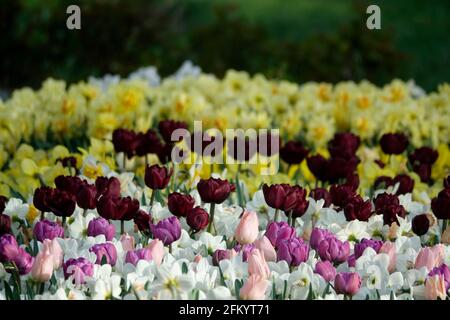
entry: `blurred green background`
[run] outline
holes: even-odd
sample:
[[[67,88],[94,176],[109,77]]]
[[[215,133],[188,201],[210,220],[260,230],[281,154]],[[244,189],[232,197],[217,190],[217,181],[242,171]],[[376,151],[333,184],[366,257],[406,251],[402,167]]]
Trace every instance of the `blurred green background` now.
[[[450,0],[388,0],[376,1],[354,0],[209,0],[158,1],[154,0],[45,0],[0,0],[0,28],[2,37],[0,43],[0,88],[8,90],[24,86],[38,87],[45,78],[51,76],[72,82],[107,73],[116,73],[124,76],[142,66],[155,65],[163,76],[172,73],[188,58],[205,71],[221,76],[229,68],[261,73],[273,78],[284,78],[298,82],[315,81],[369,80],[380,85],[394,78],[415,79],[416,83],[428,90],[434,90],[438,84],[449,80],[450,60]],[[66,27],[66,6],[77,3],[81,8],[82,30],[70,32]],[[369,4],[378,4],[381,8],[382,29],[371,31],[366,28],[366,9]]]

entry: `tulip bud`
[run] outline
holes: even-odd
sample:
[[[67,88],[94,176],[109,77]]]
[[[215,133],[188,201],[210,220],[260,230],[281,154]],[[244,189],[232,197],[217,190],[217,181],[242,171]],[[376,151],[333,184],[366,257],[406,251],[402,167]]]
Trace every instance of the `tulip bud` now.
[[[397,155],[402,153],[405,150],[409,143],[408,138],[407,136],[401,133],[387,133],[382,136],[380,140],[380,145],[383,152],[390,155],[393,154]]]
[[[108,265],[109,263],[112,267],[116,264],[117,258],[117,252],[115,246],[111,243],[105,243],[101,244],[97,244],[93,246],[89,249],[89,251],[95,253],[97,257],[95,264],[101,264],[104,259]]]
[[[165,254],[164,250],[164,246],[162,242],[158,239],[153,239],[147,247],[150,251],[152,260],[157,264],[155,265],[159,265],[161,264]]]
[[[58,224],[54,222],[47,220],[41,220],[36,223],[33,230],[33,233],[37,240],[42,242],[46,239],[52,240],[56,238],[63,238],[64,236],[64,229]]]
[[[123,250],[126,251],[134,250],[135,246],[135,240],[133,236],[126,234],[122,234],[119,240],[121,243]]]
[[[280,149],[280,156],[283,161],[290,165],[297,164],[299,164],[305,159],[309,152],[303,145],[301,142],[289,141],[281,148]]]
[[[86,183],[81,186],[76,194],[76,198],[78,206],[83,209],[87,210],[88,209],[95,209],[96,207],[96,200],[97,190],[95,186],[96,185],[90,185]]]
[[[282,210],[284,205],[285,200],[287,191],[287,185],[274,184],[274,185],[269,186],[265,183],[263,186],[263,192],[265,200],[268,206],[273,207],[271,208]]]
[[[430,221],[427,215],[428,214],[422,214],[415,216],[412,220],[412,229],[415,234],[419,236],[421,236],[427,233],[430,226]]]
[[[265,292],[268,286],[268,281],[262,277],[257,275],[250,275],[240,290],[239,294],[242,300],[261,300],[265,298]]]
[[[259,227],[258,218],[256,212],[249,211],[245,211],[243,214],[235,232],[235,237],[237,241],[241,244],[249,244],[254,242],[258,236],[258,225]]]
[[[106,239],[106,241],[110,241],[114,238],[115,232],[115,226],[111,224],[105,219],[101,217],[97,218],[95,218],[90,221],[88,225],[87,232],[88,236],[95,237],[99,235],[104,235]]]
[[[334,280],[336,276],[336,270],[332,264],[328,261],[318,261],[315,267],[315,272],[323,277],[325,281],[329,282]]]
[[[210,203],[219,204],[223,202],[228,198],[230,193],[235,191],[235,185],[230,183],[226,180],[223,180],[214,178],[210,178],[206,180],[202,179],[198,182],[197,187],[200,196],[203,202]]]
[[[164,120],[159,122],[158,127],[160,133],[166,143],[170,143],[177,142],[179,141],[172,141],[172,134],[175,130],[180,129],[187,129],[187,125],[185,122],[170,120]]]
[[[437,197],[432,199],[431,206],[433,212],[435,216],[439,219],[450,219],[450,188],[448,188],[441,191],[440,191]]]
[[[154,237],[162,241],[165,245],[169,245],[180,238],[181,234],[181,225],[177,217],[173,216],[172,217],[164,219],[157,223],[156,225],[152,224],[150,225],[150,229]]]
[[[301,263],[307,261],[309,254],[309,246],[304,243],[302,239],[296,237],[290,238],[292,239],[282,241],[278,246],[277,255],[277,261],[285,260],[290,266],[297,266]]]
[[[262,236],[261,238],[255,241],[255,245],[257,249],[258,249],[263,253],[266,260],[267,261],[276,261],[277,257],[277,255],[275,249],[268,238],[266,236]]]
[[[209,221],[209,216],[207,212],[202,208],[201,207],[197,207],[192,209],[188,212],[186,219],[187,224],[195,231],[199,231],[203,229],[208,225]]]
[[[286,240],[287,240],[295,236],[295,229],[285,222],[283,221],[281,222],[271,222],[267,225],[265,235],[269,240],[274,247],[277,248],[280,242]]]
[[[43,248],[43,250],[38,253],[34,261],[31,271],[31,275],[34,280],[44,283],[50,279],[53,273],[53,257],[50,252],[49,248]]]
[[[19,253],[19,247],[16,240],[14,236],[10,234],[4,234],[4,235],[0,237],[0,262],[10,262],[14,260],[17,256]]]
[[[254,249],[250,254],[248,258],[248,271],[249,275],[255,275],[260,276],[265,279],[268,279],[270,276],[270,270],[263,255],[261,251],[257,249]]]
[[[144,232],[148,232],[150,229],[151,215],[142,210],[139,210],[135,216],[134,218],[134,222],[137,226],[139,231]]]
[[[55,189],[48,187],[43,186],[45,187],[40,187],[34,190],[33,203],[35,207],[39,210],[43,212],[49,212],[50,210],[49,204],[49,200],[53,193]]]
[[[192,196],[183,194],[176,192],[169,194],[168,199],[168,208],[170,212],[174,215],[178,217],[186,217],[189,211],[194,208],[195,202],[194,198]]]
[[[336,276],[334,286],[337,293],[351,296],[355,295],[359,290],[361,286],[361,278],[358,273],[354,273],[350,272],[346,273],[342,272],[344,273],[338,273]]]
[[[95,184],[97,191],[97,195],[96,197],[98,198],[103,195],[104,196],[108,196],[113,198],[118,197],[120,197],[120,182],[117,178],[113,177],[108,178],[104,177],[98,177],[95,182]]]
[[[430,272],[435,266],[436,258],[434,252],[430,248],[426,247],[420,250],[418,256],[416,257],[415,264],[415,269],[419,269],[423,267],[426,267]]]
[[[19,248],[18,253],[14,260],[14,262],[16,265],[18,269],[20,275],[24,275],[29,273],[31,271],[33,264],[34,258],[23,249],[24,248]]]
[[[162,167],[156,164],[151,166],[147,166],[145,170],[145,183],[149,188],[153,190],[166,188],[170,180],[171,176],[173,172],[173,169],[168,170],[166,167]]]

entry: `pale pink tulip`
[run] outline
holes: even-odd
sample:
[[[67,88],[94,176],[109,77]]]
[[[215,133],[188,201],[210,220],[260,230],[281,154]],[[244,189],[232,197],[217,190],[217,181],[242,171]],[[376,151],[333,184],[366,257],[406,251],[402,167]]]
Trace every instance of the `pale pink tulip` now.
[[[419,269],[423,267],[425,267],[430,271],[434,268],[435,264],[435,260],[436,260],[434,252],[430,248],[426,247],[421,249],[415,261],[415,269]]]
[[[386,241],[382,246],[379,251],[379,253],[384,253],[388,255],[389,256],[389,260],[388,271],[391,273],[395,271],[396,267],[396,263],[397,259],[396,250],[395,244],[389,241]]]
[[[194,262],[197,263],[198,263],[202,260],[202,256],[200,255],[196,255],[194,258]]]
[[[63,262],[64,253],[56,238],[52,240],[46,239],[45,239],[43,244],[43,248],[42,250],[44,251],[48,249],[53,258],[53,266],[54,270],[58,269],[62,266]]]
[[[161,240],[157,239],[155,239],[150,242],[150,244],[146,247],[150,249],[152,260],[158,265],[160,265],[161,264],[164,257],[165,252],[164,251],[164,246]]]
[[[235,237],[237,241],[241,244],[248,244],[253,243],[257,239],[258,233],[258,228],[259,224],[256,212],[249,211],[245,211],[239,223],[235,232]]]
[[[52,254],[50,252],[49,248],[45,248],[45,250],[41,250],[37,255],[32,266],[31,275],[33,279],[39,282],[44,282],[48,281],[51,277],[53,273],[53,267],[54,263]]]
[[[434,255],[434,267],[439,267],[444,263],[445,255],[445,248],[442,244],[438,244],[430,248],[432,251]]]
[[[428,300],[437,300],[437,298],[441,298],[439,299],[444,300],[446,299],[446,291],[445,280],[443,276],[441,275],[434,275],[436,276],[429,277],[426,279],[425,286],[425,298]]]
[[[120,241],[122,245],[123,251],[129,251],[134,250],[135,246],[135,241],[134,237],[127,234],[123,234],[120,238]]]
[[[261,300],[265,298],[265,292],[268,286],[268,281],[262,277],[257,275],[250,275],[249,277],[240,290],[240,295],[241,299],[248,300]]]
[[[270,275],[270,270],[267,264],[263,254],[259,249],[254,249],[250,254],[248,260],[248,271],[249,275],[255,275],[263,277],[264,279],[268,279]]]
[[[257,249],[261,250],[261,251],[264,255],[266,261],[276,261],[277,257],[277,255],[275,249],[268,238],[264,236],[254,242]]]

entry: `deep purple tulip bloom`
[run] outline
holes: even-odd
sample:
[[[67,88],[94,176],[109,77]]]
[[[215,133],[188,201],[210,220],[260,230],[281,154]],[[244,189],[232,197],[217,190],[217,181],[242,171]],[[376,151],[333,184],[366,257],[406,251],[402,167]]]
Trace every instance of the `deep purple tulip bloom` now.
[[[144,248],[140,249],[127,251],[126,257],[125,260],[126,263],[130,263],[136,266],[139,260],[144,260],[148,261],[152,260],[152,257],[151,252],[149,248]]]
[[[215,250],[212,256],[212,262],[214,266],[219,266],[220,261],[225,259],[229,259],[230,255],[228,250],[216,249],[218,250]]]
[[[292,227],[287,223],[283,221],[279,222],[271,222],[267,225],[265,235],[269,240],[274,247],[276,248],[281,241],[287,240],[295,236],[295,229]]]
[[[306,261],[309,256],[309,245],[304,243],[303,240],[297,237],[292,238],[287,240],[282,241],[279,245],[277,251],[277,261],[285,260],[290,266],[297,266],[301,263]]]
[[[167,218],[160,221],[156,224],[150,224],[150,230],[154,237],[162,241],[165,245],[169,245],[180,238],[181,234],[181,225],[177,217],[174,216]]]
[[[63,265],[63,270],[65,279],[68,279],[72,275],[74,275],[74,282],[77,284],[85,284],[85,276],[89,277],[93,276],[94,269],[94,265],[87,259],[83,257],[79,258],[75,259],[72,258],[66,261]]]
[[[245,262],[247,262],[249,255],[256,247],[254,244],[244,244],[246,245],[237,244],[234,248],[235,251],[239,253],[240,252],[242,252],[242,260]]]
[[[18,269],[20,275],[24,275],[29,273],[31,271],[34,261],[34,257],[27,253],[23,248],[19,248],[18,253],[14,261]]]
[[[107,241],[111,241],[114,237],[115,233],[115,225],[111,224],[105,219],[101,217],[97,218],[95,218],[90,221],[88,225],[87,232],[88,236],[90,236],[94,237],[103,234],[105,237]]]
[[[322,260],[327,260],[334,263],[341,263],[346,261],[350,253],[350,245],[348,241],[343,242],[333,237],[331,237],[321,241],[317,250],[319,255]]]
[[[17,242],[14,236],[10,234],[4,234],[4,235],[0,237],[0,262],[10,262],[14,260],[17,256],[19,252],[19,247]]]
[[[89,249],[89,251],[95,253],[97,257],[96,264],[101,264],[103,259],[105,258],[106,259],[106,263],[112,265],[110,266],[114,266],[117,260],[117,251],[115,247],[112,243],[104,243],[100,244],[97,244],[93,246]]]
[[[64,228],[58,224],[54,222],[47,220],[41,220],[36,223],[34,227],[33,234],[36,238],[37,240],[42,242],[46,239],[52,240],[55,238],[64,238]]]
[[[322,276],[327,282],[332,281],[335,279],[337,273],[335,268],[330,261],[318,261],[315,267],[315,273],[316,273]]]
[[[310,240],[310,247],[317,251],[318,248],[321,241],[328,238],[332,237],[334,238],[335,237],[333,233],[332,233],[326,229],[323,229],[315,227],[312,231],[311,233]]]
[[[359,243],[355,244],[354,249],[355,259],[357,259],[362,256],[365,250],[369,247],[373,249],[376,253],[378,253],[383,244],[383,241],[379,240],[369,239],[363,238]]]
[[[356,294],[359,290],[361,286],[361,278],[359,274],[357,273],[350,272],[346,273],[344,272],[336,275],[334,286],[337,293],[352,296]]]

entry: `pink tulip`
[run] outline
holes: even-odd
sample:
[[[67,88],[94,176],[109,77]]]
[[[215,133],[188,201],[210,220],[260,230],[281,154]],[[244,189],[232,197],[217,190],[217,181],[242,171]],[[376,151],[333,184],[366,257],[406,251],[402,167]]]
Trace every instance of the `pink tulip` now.
[[[51,277],[53,273],[54,258],[50,252],[49,248],[45,248],[45,250],[41,250],[37,255],[32,266],[31,275],[33,279],[39,282],[44,282],[48,281]]]
[[[396,250],[395,244],[389,241],[386,241],[381,247],[379,251],[379,253],[384,253],[388,255],[389,256],[389,260],[388,271],[391,273],[395,271],[396,267],[396,263],[397,259]]]
[[[414,268],[419,269],[423,267],[425,267],[430,271],[435,267],[439,267],[442,263],[443,257],[442,259],[440,248],[435,248],[436,246],[433,248],[428,248],[428,247],[420,249],[419,253],[417,256],[416,261],[414,265]]]
[[[276,261],[277,257],[277,255],[275,249],[268,238],[264,236],[259,239],[255,241],[255,244],[256,248],[263,252],[266,261]]]
[[[440,275],[434,275],[436,276],[429,277],[426,279],[425,284],[425,298],[428,300],[437,300],[437,298],[441,298],[439,299],[444,300],[446,299],[446,289],[444,276]]]
[[[197,263],[198,263],[202,260],[202,256],[200,255],[196,255],[194,258],[194,262]]]
[[[158,265],[160,265],[161,264],[164,257],[165,252],[164,251],[164,246],[161,240],[157,239],[155,239],[150,242],[150,244],[146,247],[150,249],[152,260]]]
[[[257,216],[256,212],[249,211],[245,211],[238,225],[235,233],[235,237],[237,241],[241,244],[248,244],[253,243],[257,239],[258,233],[258,225],[259,225]]]
[[[445,248],[442,244],[438,244],[430,248],[432,251],[434,255],[435,260],[434,261],[434,267],[439,267],[444,263],[445,255]]]
[[[54,271],[58,269],[62,266],[63,262],[64,253],[61,247],[56,239],[51,240],[47,239],[45,239],[43,243],[43,248],[42,250],[44,251],[48,249],[53,258],[53,265]]]
[[[254,249],[250,254],[248,260],[248,271],[249,275],[255,275],[263,277],[264,279],[268,279],[270,275],[270,271],[263,254],[259,249]]]
[[[268,286],[268,281],[262,277],[254,274],[249,276],[249,277],[240,290],[240,297],[245,300],[261,300],[265,298],[265,292]]]
[[[123,251],[129,251],[134,250],[135,246],[135,241],[134,237],[127,234],[123,234],[120,238],[120,241],[122,245]]]

